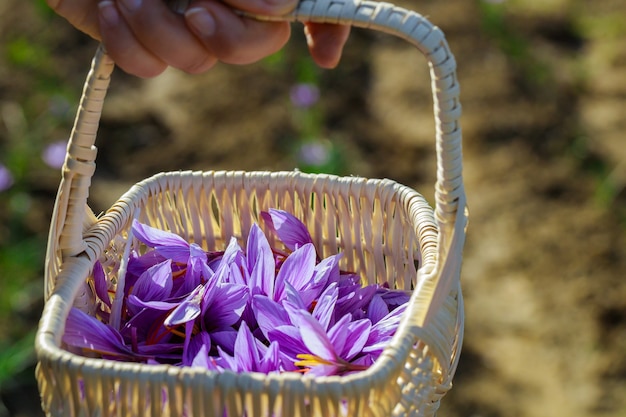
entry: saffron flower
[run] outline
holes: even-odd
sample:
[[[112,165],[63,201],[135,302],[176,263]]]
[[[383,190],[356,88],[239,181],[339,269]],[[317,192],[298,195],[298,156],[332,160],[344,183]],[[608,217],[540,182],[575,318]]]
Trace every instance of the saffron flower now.
[[[131,234],[142,244],[140,249],[130,252],[127,264],[119,327],[109,325],[116,291],[103,266],[96,261],[91,278],[97,303],[95,316],[73,308],[68,317],[63,341],[70,351],[111,360],[199,367],[215,372],[298,372],[308,376],[343,375],[367,369],[377,358],[394,335],[409,300],[407,292],[390,289],[383,285],[362,285],[360,275],[340,269],[341,253],[321,259],[317,252],[311,235],[302,222],[286,211],[271,209],[260,215],[266,229],[283,244],[283,248],[272,248],[260,225],[253,224],[244,247],[233,237],[224,251],[207,251],[175,234],[133,221]]]
[[[62,167],[64,163],[67,150],[67,141],[57,141],[52,143],[45,147],[41,155],[42,159],[49,167],[57,169]]]
[[[302,143],[298,151],[298,159],[302,164],[319,167],[329,163],[332,157],[332,144],[324,140],[315,140]]]
[[[293,105],[298,108],[308,108],[316,104],[320,98],[320,94],[319,89],[315,84],[309,83],[300,83],[293,86],[290,91],[290,99]]]
[[[0,192],[4,191],[8,189],[13,185],[14,181],[10,171],[4,165],[0,164]]]

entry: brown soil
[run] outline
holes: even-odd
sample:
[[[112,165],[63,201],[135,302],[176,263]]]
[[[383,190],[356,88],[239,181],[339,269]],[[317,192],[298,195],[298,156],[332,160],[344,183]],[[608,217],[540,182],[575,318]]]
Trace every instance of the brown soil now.
[[[441,416],[526,417],[616,417],[626,414],[626,266],[626,148],[620,143],[626,123],[626,31],[609,27],[615,16],[626,16],[626,4],[618,1],[546,1],[513,2],[505,16],[505,34],[491,31],[475,1],[449,0],[403,3],[420,11],[443,29],[456,56],[462,89],[465,178],[470,210],[470,223],[462,274],[466,306],[466,340],[454,387],[442,402]],[[164,169],[292,169],[295,165],[291,144],[296,132],[286,97],[296,72],[288,70],[304,46],[297,26],[280,76],[267,64],[239,67],[220,65],[204,75],[191,76],[172,70],[152,80],[138,80],[116,72],[99,136],[98,170],[91,193],[94,207],[104,209],[133,182]],[[374,177],[388,177],[417,189],[431,201],[435,169],[430,86],[425,61],[409,46],[392,38],[354,29],[340,68],[320,74],[327,135],[349,155],[343,173]],[[75,83],[77,96],[94,44],[69,28],[62,19],[53,19],[49,30],[57,73]],[[0,25],[30,34],[34,31],[5,4]],[[43,212],[34,216],[45,230],[52,194],[42,201]],[[516,54],[503,39],[522,39],[527,48]],[[38,21],[31,8],[9,0],[22,15]],[[20,82],[26,77],[2,68],[4,89],[8,74]],[[52,191],[57,179],[43,180]]]

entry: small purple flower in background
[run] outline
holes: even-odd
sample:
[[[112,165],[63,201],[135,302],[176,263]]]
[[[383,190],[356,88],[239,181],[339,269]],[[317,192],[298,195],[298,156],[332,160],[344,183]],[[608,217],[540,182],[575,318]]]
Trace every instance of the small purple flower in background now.
[[[327,164],[331,158],[331,145],[326,141],[315,141],[311,142],[306,142],[301,145],[298,151],[298,159],[303,165],[320,166]]]
[[[49,167],[57,169],[62,167],[64,163],[66,154],[67,146],[67,141],[58,141],[52,143],[45,147],[42,153],[42,159]]]
[[[99,303],[95,318],[73,308],[68,318],[63,341],[71,351],[114,360],[199,367],[216,372],[297,372],[311,376],[343,375],[367,369],[381,353],[392,337],[409,300],[408,293],[379,285],[362,285],[360,275],[340,270],[341,253],[321,259],[304,224],[294,216],[282,210],[271,209],[260,214],[270,233],[283,243],[283,249],[272,248],[261,228],[255,224],[250,231],[244,251],[233,237],[224,251],[209,252],[175,234],[135,222],[132,226],[134,237],[147,247],[142,254],[131,252],[125,278],[125,287],[119,331],[108,324],[112,307],[111,294],[115,293],[101,263],[94,264],[93,283]]]
[[[0,192],[4,191],[8,189],[12,186],[14,182],[13,177],[10,172],[4,165],[0,164]]]
[[[298,108],[308,108],[312,106],[318,102],[320,95],[319,88],[315,84],[309,83],[300,83],[293,86],[290,91],[290,99],[293,105]]]

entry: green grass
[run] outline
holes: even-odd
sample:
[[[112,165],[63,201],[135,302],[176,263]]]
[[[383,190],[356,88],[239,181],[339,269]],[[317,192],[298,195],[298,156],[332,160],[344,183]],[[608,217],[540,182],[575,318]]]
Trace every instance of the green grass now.
[[[499,48],[519,71],[522,78],[530,87],[540,87],[548,82],[551,78],[551,71],[549,67],[535,56],[532,48],[531,41],[515,30],[510,23],[507,13],[509,6],[505,3],[493,3],[481,1],[479,7],[482,29],[486,35],[492,39]]]

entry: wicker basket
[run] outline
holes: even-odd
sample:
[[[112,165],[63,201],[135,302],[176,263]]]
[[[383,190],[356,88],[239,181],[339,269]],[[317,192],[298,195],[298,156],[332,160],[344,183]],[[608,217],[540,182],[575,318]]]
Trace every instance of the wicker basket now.
[[[467,216],[461,172],[461,143],[459,91],[454,60],[441,31],[418,14],[386,3],[352,0],[304,0],[293,14],[283,19],[350,24],[396,34],[416,46],[430,62],[436,124],[437,175],[435,211],[416,191],[392,181],[287,172],[163,172],[134,185],[104,214],[97,219],[86,204],[95,165],[95,138],[104,98],[114,64],[101,48],[94,59],[70,140],[51,225],[46,263],[45,291],[47,300],[36,339],[38,366],[36,371],[44,411],[51,416],[294,416],[434,416],[442,396],[450,389],[462,344],[464,319],[459,277]],[[132,218],[173,232],[208,249],[223,249],[231,236],[244,240],[260,211],[278,207],[294,214],[308,226],[319,254],[325,257],[343,251],[342,268],[361,272],[364,283],[387,283],[395,288],[413,291],[409,306],[391,343],[370,369],[352,375],[314,378],[294,374],[216,373],[197,368],[137,364],[78,356],[63,349],[61,340],[70,307],[78,306],[85,311],[93,310],[94,297],[87,281],[95,262],[100,259],[114,279],[122,257]]]

